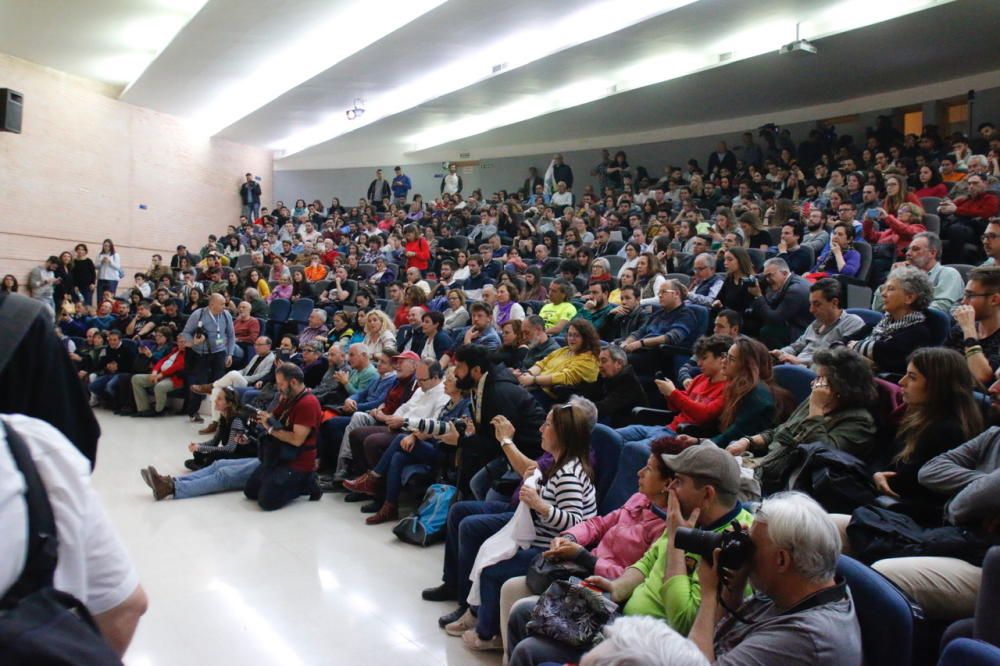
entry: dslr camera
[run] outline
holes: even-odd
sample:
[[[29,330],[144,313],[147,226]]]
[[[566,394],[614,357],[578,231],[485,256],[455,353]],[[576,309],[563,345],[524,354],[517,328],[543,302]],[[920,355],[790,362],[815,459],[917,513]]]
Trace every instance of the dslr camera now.
[[[758,285],[760,281],[760,276],[752,275],[741,278],[741,285],[744,285],[748,287],[752,287]]]
[[[699,555],[708,562],[712,561],[713,553],[716,548],[720,549],[719,564],[721,568],[734,571],[740,568],[750,561],[754,551],[754,545],[749,535],[735,520],[732,524],[733,530],[722,532],[708,531],[696,528],[678,527],[673,544],[681,550]]]

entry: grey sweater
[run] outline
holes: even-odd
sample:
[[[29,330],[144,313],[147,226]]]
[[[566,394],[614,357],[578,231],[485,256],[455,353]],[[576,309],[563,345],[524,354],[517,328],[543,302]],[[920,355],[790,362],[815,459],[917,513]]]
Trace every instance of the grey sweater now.
[[[1000,510],[1000,427],[991,427],[973,439],[928,461],[919,471],[918,478],[920,484],[933,491],[954,496],[946,503],[945,510],[948,521],[956,525],[977,525],[982,519],[996,515]]]

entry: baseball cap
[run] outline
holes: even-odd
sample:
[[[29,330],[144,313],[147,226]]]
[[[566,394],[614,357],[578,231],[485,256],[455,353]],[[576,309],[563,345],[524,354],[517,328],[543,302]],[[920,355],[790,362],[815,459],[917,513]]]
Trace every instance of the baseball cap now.
[[[420,361],[420,356],[412,351],[405,351],[400,354],[393,357],[393,361],[404,360]]]
[[[725,450],[712,443],[692,446],[677,454],[661,454],[661,458],[668,469],[674,472],[700,478],[708,481],[721,492],[733,495],[738,494],[740,487],[740,469],[735,457]]]

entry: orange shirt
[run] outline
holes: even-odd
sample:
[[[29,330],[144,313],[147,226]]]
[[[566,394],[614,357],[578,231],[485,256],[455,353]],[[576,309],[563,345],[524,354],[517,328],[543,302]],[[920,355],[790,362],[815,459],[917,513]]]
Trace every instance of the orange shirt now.
[[[304,274],[308,282],[315,282],[324,279],[327,274],[327,268],[321,264],[320,265],[314,266],[310,265],[304,269]]]

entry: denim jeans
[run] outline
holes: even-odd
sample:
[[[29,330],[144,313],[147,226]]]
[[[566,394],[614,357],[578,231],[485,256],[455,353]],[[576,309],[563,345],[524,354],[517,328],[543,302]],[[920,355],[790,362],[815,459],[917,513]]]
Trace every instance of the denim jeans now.
[[[428,441],[418,439],[409,453],[401,448],[400,443],[406,435],[401,434],[396,436],[373,469],[378,474],[385,479],[385,501],[397,504],[402,484],[402,477],[403,471],[407,466],[417,464],[437,465],[444,457],[444,452],[436,445]]]
[[[204,468],[186,476],[174,478],[174,499],[182,499],[196,497],[221,492],[239,490],[243,489],[253,473],[260,465],[260,461],[256,458],[242,458],[219,460]]]
[[[443,580],[446,585],[456,590],[459,603],[464,606],[471,587],[469,577],[481,544],[502,528],[514,515],[511,505],[505,502],[490,502],[468,501],[455,503],[449,511],[447,522],[446,545]]]
[[[480,605],[476,611],[476,630],[480,638],[487,640],[500,633],[500,595],[503,584],[509,579],[525,575],[532,561],[544,549],[537,547],[531,547],[526,549],[518,550],[514,555],[507,559],[489,566],[482,570],[480,577]]]
[[[242,405],[249,405],[261,392],[260,390],[249,386],[243,387],[234,387],[234,390]]]
[[[623,438],[623,443],[627,444],[631,442],[643,442],[648,447],[653,440],[668,436],[675,436],[676,432],[665,426],[632,425],[615,430]]]
[[[112,385],[112,381],[118,377],[114,374],[107,374],[96,377],[90,384],[89,387],[90,392],[99,398],[107,400],[113,399],[115,386]]]

